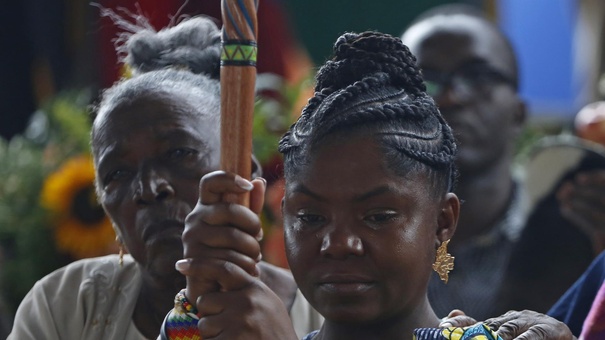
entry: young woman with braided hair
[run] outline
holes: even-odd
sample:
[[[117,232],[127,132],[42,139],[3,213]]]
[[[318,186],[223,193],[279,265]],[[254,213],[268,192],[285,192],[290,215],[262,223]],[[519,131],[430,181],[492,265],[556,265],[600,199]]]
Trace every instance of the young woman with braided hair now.
[[[282,203],[287,257],[296,282],[306,298],[326,319],[320,329],[305,336],[303,340],[381,339],[430,339],[495,339],[495,334],[482,324],[467,327],[465,337],[460,336],[461,329],[439,329],[441,320],[436,316],[427,298],[427,285],[433,268],[446,283],[453,260],[445,249],[456,228],[460,203],[452,191],[456,176],[454,161],[456,146],[451,130],[428,95],[413,56],[399,38],[375,32],[343,34],[334,45],[334,57],[319,70],[315,92],[297,121],[281,139],[279,148],[284,156],[285,193]],[[196,301],[176,301],[199,320],[196,324],[203,339],[224,340],[293,340],[298,338],[284,305],[272,290],[254,275],[259,251],[257,238],[260,223],[256,212],[263,202],[264,184],[259,178],[249,182],[231,173],[216,170],[204,176],[200,183],[200,201],[187,218],[183,246],[201,248],[205,256],[177,261],[176,268],[188,277],[188,284],[218,283],[220,290],[204,294]],[[561,323],[519,316],[520,321],[531,321],[528,327],[515,327],[511,333],[511,315],[504,315],[496,324],[510,334],[518,335],[537,324],[541,325],[538,339],[567,339],[568,329]],[[222,202],[222,194],[250,193],[250,208]],[[473,320],[463,315],[448,319],[451,324]]]
[[[414,57],[398,38],[375,32],[365,32],[360,34],[346,33],[334,45],[334,57],[319,70],[315,92],[299,119],[282,138],[279,148],[284,156],[286,186],[283,207],[287,257],[296,282],[307,299],[326,318],[322,328],[304,339],[409,339],[416,328],[439,326],[439,321],[427,300],[427,286],[432,267],[436,269],[446,282],[450,262],[445,248],[456,228],[460,202],[452,190],[456,175],[454,161],[456,146],[452,133],[433,101],[427,94]],[[252,261],[234,260],[233,252],[252,259],[256,258],[258,225],[249,222],[255,213],[243,207],[220,203],[220,196],[225,193],[251,192],[251,206],[261,205],[263,187],[258,180],[243,184],[241,179],[230,173],[217,171],[204,176],[200,184],[201,200],[188,219],[185,233],[204,235],[200,240],[185,239],[185,246],[189,243],[217,248],[215,261],[199,261],[195,258],[179,261],[177,267],[193,281],[216,280],[223,289],[219,292],[204,295],[195,305],[201,318],[198,325],[203,339],[297,339],[282,304],[264,284],[249,273],[254,270]]]

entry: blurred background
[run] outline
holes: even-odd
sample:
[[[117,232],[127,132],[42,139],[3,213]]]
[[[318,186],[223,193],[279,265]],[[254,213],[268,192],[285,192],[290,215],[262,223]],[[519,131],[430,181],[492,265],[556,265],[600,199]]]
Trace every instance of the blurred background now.
[[[94,173],[88,152],[89,117],[87,108],[97,100],[99,92],[120,78],[125,73],[114,50],[114,42],[119,30],[112,20],[100,15],[100,7],[112,9],[124,17],[129,13],[141,13],[158,29],[182,17],[203,14],[220,19],[220,1],[150,0],[99,0],[94,3],[78,0],[22,0],[4,2],[0,14],[0,130],[0,289],[3,299],[0,304],[7,325],[20,300],[36,280],[55,269],[79,258],[103,255],[117,251],[114,234],[95,198],[93,184]],[[314,68],[330,55],[333,40],[345,31],[377,30],[399,36],[414,17],[431,7],[447,3],[466,3],[480,8],[506,32],[518,54],[521,76],[521,92],[530,109],[530,121],[524,141],[530,141],[540,135],[572,131],[575,114],[585,105],[605,98],[604,57],[605,3],[601,0],[379,0],[260,0],[259,17],[259,91],[262,95],[255,111],[255,149],[271,185],[263,218],[266,222],[265,259],[286,267],[280,230],[279,207],[281,188],[279,180],[280,159],[276,152],[277,139],[294,119],[310,93]]]

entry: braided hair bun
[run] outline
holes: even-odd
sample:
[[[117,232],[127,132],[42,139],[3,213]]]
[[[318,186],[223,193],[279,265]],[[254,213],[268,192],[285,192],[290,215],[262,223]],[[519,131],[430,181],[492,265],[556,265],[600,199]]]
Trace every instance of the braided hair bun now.
[[[338,89],[343,88],[367,77],[381,73],[388,75],[393,86],[399,86],[403,88],[410,94],[419,94],[426,91],[420,71],[416,66],[416,59],[399,38],[377,32],[365,32],[360,34],[352,33],[346,33],[338,38],[334,46],[334,57],[323,66],[317,76],[316,91],[325,88],[331,88]]]
[[[456,146],[451,130],[439,112],[433,99],[426,94],[426,88],[415,58],[399,38],[377,32],[358,33],[347,33],[338,38],[334,46],[334,56],[321,67],[316,77],[315,94],[309,101],[298,120],[280,140],[279,149],[284,155],[284,170],[287,177],[307,162],[303,158],[312,156],[311,149],[319,145],[324,138],[336,131],[368,130],[389,151],[388,162],[403,174],[409,159],[415,161],[434,173],[443,190],[452,188],[456,172],[454,162]]]

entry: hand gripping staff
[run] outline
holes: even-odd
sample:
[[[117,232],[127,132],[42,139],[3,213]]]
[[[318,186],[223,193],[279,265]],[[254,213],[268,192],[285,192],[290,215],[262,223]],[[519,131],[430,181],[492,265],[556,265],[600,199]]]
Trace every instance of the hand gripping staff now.
[[[220,76],[221,102],[221,169],[230,172],[237,174],[246,179],[250,179],[251,173],[252,138],[252,129],[255,94],[257,48],[256,40],[258,0],[222,0],[221,6],[223,26],[222,33],[222,46]],[[192,340],[201,339],[197,326],[199,318],[195,306],[187,301],[184,288],[175,298],[175,307],[167,316],[162,326],[160,339],[165,340]],[[222,198],[227,202],[249,206],[249,195],[245,194],[237,195],[226,195]],[[197,292],[193,286],[189,290],[195,298],[204,292]]]

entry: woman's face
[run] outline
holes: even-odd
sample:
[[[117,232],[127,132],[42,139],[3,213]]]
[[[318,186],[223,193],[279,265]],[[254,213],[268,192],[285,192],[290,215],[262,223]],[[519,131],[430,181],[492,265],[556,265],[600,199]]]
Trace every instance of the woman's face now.
[[[179,96],[154,94],[145,96],[130,103],[121,105],[111,112],[104,112],[96,118],[93,128],[93,148],[100,199],[105,210],[119,230],[119,235],[130,253],[155,278],[174,281],[174,277],[182,277],[174,268],[174,263],[182,257],[183,251],[181,239],[185,218],[198,201],[198,184],[203,175],[219,168],[219,152],[218,123],[208,118],[213,112],[203,113],[204,107],[195,107]]]
[[[372,137],[349,134],[344,136],[330,137],[313,152],[308,164],[298,173],[287,180],[283,209],[287,255],[292,272],[301,290],[314,307],[327,319],[335,322],[368,323],[400,317],[414,312],[425,300],[428,280],[437,247],[445,233],[441,230],[456,223],[442,213],[446,200],[435,199],[425,174],[409,172],[405,177],[398,176],[386,167],[382,149]]]

